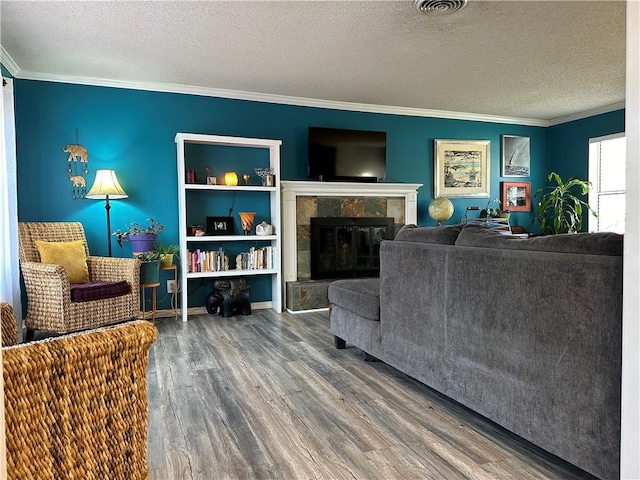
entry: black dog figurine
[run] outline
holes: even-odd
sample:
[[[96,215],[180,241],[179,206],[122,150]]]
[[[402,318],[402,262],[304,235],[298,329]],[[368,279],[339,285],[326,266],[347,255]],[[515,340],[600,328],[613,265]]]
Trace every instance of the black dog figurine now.
[[[208,313],[213,315],[219,312],[224,317],[229,317],[237,314],[246,315],[251,315],[251,302],[249,292],[250,288],[247,284],[245,278],[227,278],[213,281],[213,290],[206,296],[206,308]]]

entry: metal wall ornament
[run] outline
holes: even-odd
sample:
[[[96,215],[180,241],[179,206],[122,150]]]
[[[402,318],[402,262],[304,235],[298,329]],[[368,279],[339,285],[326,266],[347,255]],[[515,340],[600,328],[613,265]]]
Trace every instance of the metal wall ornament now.
[[[68,166],[67,170],[70,182],[72,183],[72,199],[81,199],[86,197],[87,191],[87,184],[85,176],[89,172],[88,167],[88,151],[83,145],[77,144],[68,144],[62,147],[63,153],[68,153],[67,162]],[[78,142],[78,132],[76,128],[76,142]]]

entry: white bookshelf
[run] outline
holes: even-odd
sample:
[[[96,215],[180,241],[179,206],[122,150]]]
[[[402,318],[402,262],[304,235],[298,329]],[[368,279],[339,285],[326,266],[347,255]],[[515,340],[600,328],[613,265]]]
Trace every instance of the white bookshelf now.
[[[280,211],[280,152],[281,140],[264,139],[185,133],[177,133],[175,139],[177,150],[178,193],[179,215],[180,268],[179,283],[181,300],[180,311],[183,321],[187,321],[188,301],[188,285],[190,279],[215,278],[219,277],[271,275],[271,308],[277,312],[282,312],[281,232]],[[269,199],[270,223],[273,227],[273,235],[259,236],[254,234],[248,235],[239,234],[214,236],[187,236],[188,219],[187,204],[188,195],[194,191],[200,191],[205,194],[214,196],[223,192],[243,192],[247,194],[256,194],[257,201],[264,199],[266,193]],[[268,150],[269,162],[276,179],[274,186],[249,185],[228,186],[185,183],[186,171],[190,166],[185,147],[189,144],[243,148],[255,148]],[[220,243],[223,242],[245,242],[249,245],[258,242],[269,244],[275,249],[275,268],[243,270],[235,269],[235,258],[229,258],[230,269],[222,271],[196,272],[189,272],[189,257],[187,252],[200,248],[204,249],[207,243]]]

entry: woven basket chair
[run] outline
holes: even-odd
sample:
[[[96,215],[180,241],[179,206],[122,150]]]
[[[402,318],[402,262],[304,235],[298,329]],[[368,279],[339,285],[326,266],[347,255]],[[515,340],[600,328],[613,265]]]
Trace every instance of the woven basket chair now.
[[[90,256],[82,224],[75,222],[18,222],[19,240],[19,259],[27,296],[27,312],[25,323],[27,330],[27,339],[32,339],[34,330],[62,333],[73,332],[120,322],[140,317],[139,268],[140,263],[137,259],[127,258],[117,258]],[[112,298],[82,302],[71,302],[70,286],[66,270],[60,265],[40,263],[40,255],[36,245],[36,239],[51,242],[65,242],[81,240],[84,242],[89,274],[89,281],[113,282],[126,280],[131,287],[131,293]]]
[[[157,335],[157,330],[150,322],[139,320],[113,326],[2,348],[5,403],[6,444],[8,479],[59,480],[83,479],[142,480],[148,476],[147,451],[147,374],[149,350]]]
[[[18,334],[16,320],[13,309],[8,303],[0,302],[1,335],[2,346],[10,346],[18,343]]]

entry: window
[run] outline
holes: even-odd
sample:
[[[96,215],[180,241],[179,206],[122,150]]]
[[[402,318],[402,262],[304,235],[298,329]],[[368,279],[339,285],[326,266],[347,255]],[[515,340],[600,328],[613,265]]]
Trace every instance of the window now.
[[[589,193],[589,204],[598,213],[597,218],[590,214],[589,223],[589,232],[600,232],[609,231],[624,234],[625,226],[625,199],[626,177],[626,139],[624,133],[603,137],[590,139],[589,162],[589,179],[592,183],[592,187]]]

